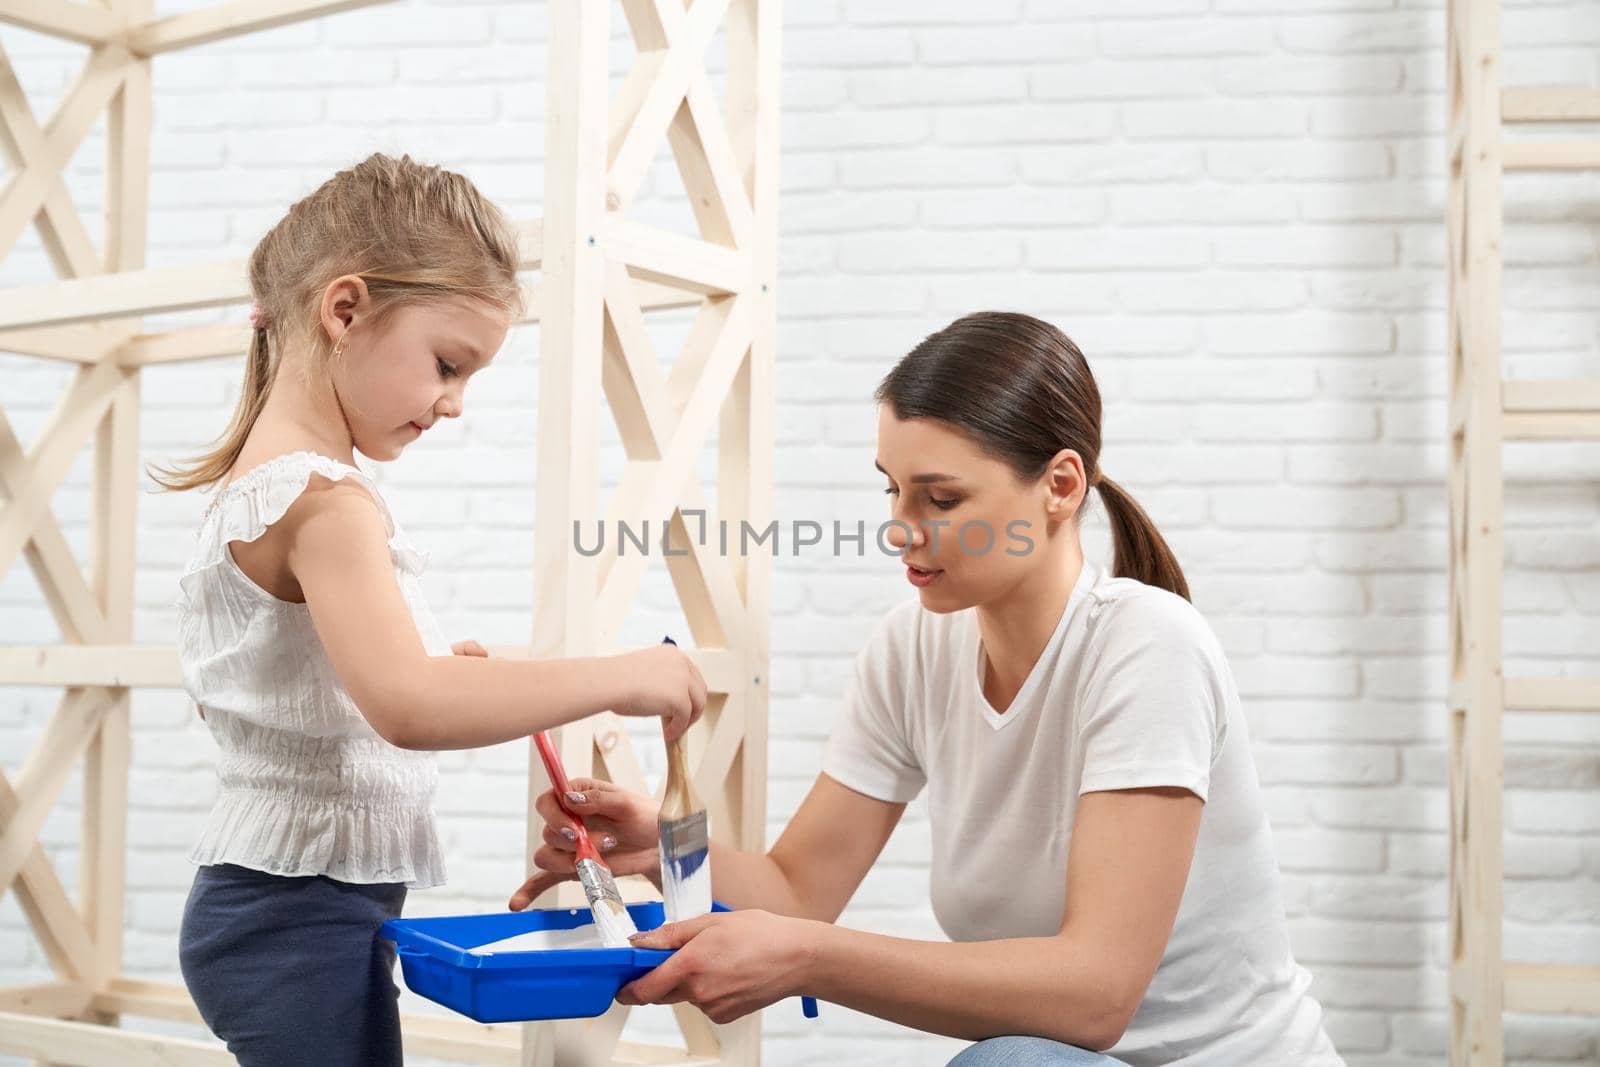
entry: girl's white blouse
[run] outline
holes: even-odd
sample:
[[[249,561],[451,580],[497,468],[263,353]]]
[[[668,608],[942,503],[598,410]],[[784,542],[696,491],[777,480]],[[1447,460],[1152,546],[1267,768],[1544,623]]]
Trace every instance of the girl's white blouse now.
[[[284,515],[314,475],[331,481],[352,480],[370,492],[386,519],[395,575],[429,655],[451,655],[449,643],[422,596],[419,579],[427,562],[397,527],[375,484],[358,469],[317,453],[295,451],[269,460],[219,490],[201,522],[193,555],[179,581],[179,650],[185,690],[204,708],[206,722],[220,750],[220,792],[192,859],[202,865],[229,863],[280,875],[322,875],[352,883],[403,883],[421,888],[444,882],[442,855],[431,808],[438,773],[432,754],[399,749],[377,735],[334,673],[305,604],[283,601],[264,591],[240,570],[227,547],[232,541],[254,541]]]

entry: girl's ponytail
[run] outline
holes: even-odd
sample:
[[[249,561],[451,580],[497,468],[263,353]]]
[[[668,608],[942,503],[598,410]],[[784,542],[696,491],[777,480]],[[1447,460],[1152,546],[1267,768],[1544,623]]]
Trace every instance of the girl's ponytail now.
[[[154,481],[168,491],[181,491],[210,486],[225,479],[240,455],[250,432],[264,408],[276,372],[267,327],[258,324],[254,329],[239,399],[232,420],[217,444],[185,465],[170,468],[151,464],[148,471]]]
[[[1101,474],[1096,484],[1105,506],[1113,538],[1114,553],[1113,574],[1119,577],[1129,577],[1146,584],[1162,588],[1188,600],[1190,596],[1186,580],[1176,557],[1146,512],[1121,486]]]

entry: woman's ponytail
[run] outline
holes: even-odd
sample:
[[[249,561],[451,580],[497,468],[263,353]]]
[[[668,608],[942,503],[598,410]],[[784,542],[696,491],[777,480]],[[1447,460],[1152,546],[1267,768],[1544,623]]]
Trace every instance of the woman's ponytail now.
[[[1114,550],[1113,575],[1120,577],[1129,577],[1146,584],[1162,588],[1188,600],[1190,596],[1186,580],[1176,557],[1146,512],[1122,487],[1102,474],[1095,483],[1105,506],[1112,534]]]

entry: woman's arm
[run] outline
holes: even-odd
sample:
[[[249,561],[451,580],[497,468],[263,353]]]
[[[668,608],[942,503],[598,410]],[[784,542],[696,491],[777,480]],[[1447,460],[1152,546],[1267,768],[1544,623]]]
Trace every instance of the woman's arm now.
[[[267,536],[285,538],[286,561],[301,590],[330,663],[357,706],[379,735],[401,748],[446,749],[486,746],[514,739],[609,709],[625,714],[663,715],[668,734],[681,732],[704,705],[705,688],[698,671],[681,650],[665,645],[621,656],[535,661],[427,654],[409,608],[395,579],[384,521],[372,498],[360,486],[340,482],[310,485]]]
[[[735,909],[760,909],[782,915],[832,922],[839,914],[877,858],[906,807],[864,796],[821,774],[773,849],[765,854],[735,850],[712,841],[710,855],[714,898]],[[657,820],[659,805],[653,800],[606,782],[583,778],[568,784],[585,798],[572,804],[594,837],[614,843],[604,851],[607,863],[617,875],[642,874],[660,888]],[[545,821],[544,844],[534,855],[537,872],[513,895],[509,907],[520,911],[551,886],[574,878],[575,845],[562,834],[572,829],[572,820],[548,791],[536,801],[536,810]]]
[[[636,941],[640,947],[684,947],[674,957],[618,994],[623,1003],[694,1002],[721,1023],[785,997],[806,993],[921,1030],[975,1040],[1010,1034],[1041,1036],[1096,1050],[1115,1046],[1135,1013],[1160,962],[1181,902],[1200,822],[1203,802],[1185,789],[1160,788],[1086,794],[1079,802],[1069,859],[1065,909],[1059,933],[1045,937],[951,944],[900,939],[765,915],[732,913],[663,928]],[[996,869],[990,876],[1002,883],[1011,872]],[[1013,859],[1020,866],[1032,858],[1024,854]]]
[[[764,855],[714,847],[711,859],[715,895],[733,908],[758,908],[779,914],[831,923],[839,916],[876,860],[904,812],[905,805],[878,800],[850,789],[822,773],[772,849]]]

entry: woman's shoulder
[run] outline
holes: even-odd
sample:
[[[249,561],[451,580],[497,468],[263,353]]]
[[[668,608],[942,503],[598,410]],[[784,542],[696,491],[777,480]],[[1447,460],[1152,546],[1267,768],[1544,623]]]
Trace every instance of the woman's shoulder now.
[[[1090,642],[1132,642],[1169,648],[1195,646],[1220,655],[1220,644],[1205,617],[1191,601],[1168,590],[1128,577],[1111,576],[1107,571],[1088,590],[1088,628]]]

